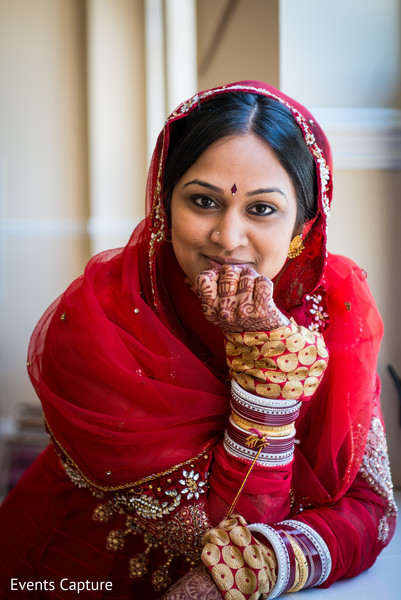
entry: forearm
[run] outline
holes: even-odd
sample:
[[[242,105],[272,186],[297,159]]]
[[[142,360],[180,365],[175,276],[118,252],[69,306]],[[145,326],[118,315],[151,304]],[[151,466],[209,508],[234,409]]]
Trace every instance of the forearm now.
[[[320,534],[327,544],[331,556],[332,566],[331,572],[323,586],[328,586],[338,579],[352,577],[357,575],[371,566],[375,561],[378,555],[391,539],[394,532],[396,521],[396,510],[391,492],[388,496],[377,493],[366,480],[359,473],[347,494],[332,507],[323,507],[305,510],[292,519],[307,524]]]
[[[355,576],[372,565],[381,551],[391,540],[395,527],[397,509],[394,500],[384,429],[380,418],[374,415],[369,433],[360,469],[351,486],[344,496],[331,506],[322,506],[305,510],[282,522],[273,524],[270,528],[277,537],[285,538],[289,534],[302,545],[307,561],[308,576],[303,587],[315,585],[329,586],[336,580]],[[316,566],[321,573],[321,580],[317,581]],[[308,536],[312,543],[312,547],[307,541]],[[284,556],[284,563],[289,558]]]
[[[226,334],[226,353],[232,379],[232,390],[231,413],[222,444],[216,450],[210,481],[212,490],[209,496],[223,498],[228,507],[232,503],[251,466],[252,470],[238,500],[236,510],[248,520],[261,520],[269,513],[269,521],[280,520],[289,513],[291,479],[294,447],[295,425],[302,402],[309,401],[320,382],[327,363],[328,354],[321,336],[296,325],[294,321],[288,326],[271,331],[234,333]],[[224,515],[220,513],[212,516],[212,523],[222,519]]]
[[[261,518],[258,523],[248,523],[248,531],[275,554],[278,563],[277,580],[269,596],[273,598],[290,590],[295,591],[315,586],[327,587],[338,579],[352,577],[357,575],[372,565],[381,551],[390,541],[395,529],[396,509],[394,500],[383,425],[379,417],[374,416],[359,471],[353,483],[345,495],[332,505],[307,509],[282,519],[271,518],[271,512],[266,510],[265,519]],[[248,490],[250,498],[258,502],[257,485],[252,490]]]

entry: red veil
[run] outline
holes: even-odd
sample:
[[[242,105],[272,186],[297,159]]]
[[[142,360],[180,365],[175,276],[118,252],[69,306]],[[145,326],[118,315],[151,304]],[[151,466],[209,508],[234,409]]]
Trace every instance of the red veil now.
[[[306,249],[298,258],[287,262],[275,283],[275,296],[278,306],[292,314],[300,324],[308,325],[314,321],[312,295],[320,294],[322,306],[320,322],[331,356],[329,370],[308,409],[297,424],[298,435],[303,442],[298,452],[295,491],[317,504],[335,501],[343,494],[354,478],[360,465],[372,412],[372,396],[376,388],[376,357],[382,333],[382,325],[362,272],[344,259],[326,257],[327,223],[332,193],[330,149],[326,138],[311,114],[303,107],[272,87],[259,82],[241,82],[201,93],[183,104],[170,116],[158,140],[149,171],[146,202],[146,219],[137,227],[125,249],[102,253],[91,260],[85,271],[47,311],[34,331],[29,348],[29,374],[43,405],[47,422],[57,441],[75,461],[85,476],[101,485],[113,486],[136,480],[148,474],[157,472],[195,456],[221,439],[229,411],[229,389],[221,332],[204,320],[196,296],[188,289],[167,239],[167,224],[163,204],[163,173],[171,129],[177,121],[212,96],[233,91],[242,91],[269,96],[286,105],[292,112],[316,161],[319,189],[317,218],[307,226]]]

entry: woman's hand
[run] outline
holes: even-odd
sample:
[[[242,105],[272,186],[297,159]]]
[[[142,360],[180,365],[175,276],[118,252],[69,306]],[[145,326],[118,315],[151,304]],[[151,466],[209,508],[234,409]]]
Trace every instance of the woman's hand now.
[[[269,331],[289,324],[289,320],[280,311],[275,304],[273,298],[273,283],[266,277],[260,275],[250,267],[243,268],[235,265],[225,264],[219,269],[206,270],[198,276],[193,290],[198,294],[206,318],[211,322],[227,332],[256,331]]]
[[[221,600],[222,597],[217,587],[203,565],[191,571],[174,584],[166,593],[163,597],[163,600]]]

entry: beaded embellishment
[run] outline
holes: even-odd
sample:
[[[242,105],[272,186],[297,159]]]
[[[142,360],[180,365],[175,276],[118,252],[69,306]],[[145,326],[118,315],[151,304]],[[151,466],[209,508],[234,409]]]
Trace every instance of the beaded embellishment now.
[[[388,517],[397,513],[397,507],[394,498],[390,466],[389,462],[387,444],[383,425],[379,417],[374,416],[372,419],[370,429],[368,433],[366,445],[360,469],[360,473],[377,494],[383,497],[387,502],[387,511],[380,521],[378,533],[378,540],[384,542],[388,539],[389,527],[387,521]]]
[[[93,495],[103,501],[94,509],[93,520],[106,524],[114,514],[126,516],[125,528],[112,530],[107,537],[106,548],[112,551],[123,550],[128,535],[142,535],[145,543],[145,551],[129,559],[129,572],[131,578],[140,578],[148,572],[148,560],[151,549],[162,549],[166,557],[165,563],[159,566],[151,575],[153,586],[157,592],[166,588],[171,584],[170,566],[173,560],[180,557],[185,559],[189,569],[200,563],[201,543],[203,536],[211,527],[206,509],[206,495],[211,457],[210,453],[204,452],[196,457],[172,467],[163,472],[145,477],[135,482],[113,486],[100,485],[89,479],[52,435],[48,429],[63,468],[76,487],[89,489]]]
[[[310,331],[323,332],[329,324],[329,315],[326,308],[326,295],[324,290],[320,288],[312,294],[307,294],[304,298],[303,302],[307,317],[307,321],[306,326]]]

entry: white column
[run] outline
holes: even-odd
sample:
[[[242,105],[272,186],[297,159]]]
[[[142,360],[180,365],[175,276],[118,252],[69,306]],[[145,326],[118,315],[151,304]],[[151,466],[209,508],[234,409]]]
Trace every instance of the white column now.
[[[164,41],[164,29],[163,0],[145,0],[145,27],[146,49],[146,87],[147,117],[147,146],[148,162],[149,162],[156,143],[157,137],[163,126],[167,114],[165,84],[165,64]]]
[[[181,102],[195,94],[197,90],[197,69],[196,46],[196,7],[195,0],[165,0],[166,20],[166,26],[167,102],[167,106],[169,114]]]
[[[88,32],[88,100],[91,212],[89,228],[93,253],[112,247],[124,245],[134,227],[143,216],[146,173],[146,123],[143,8],[142,0],[88,0],[87,24]]]

